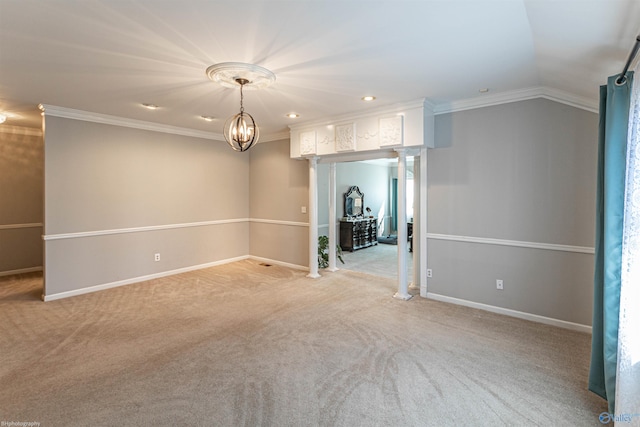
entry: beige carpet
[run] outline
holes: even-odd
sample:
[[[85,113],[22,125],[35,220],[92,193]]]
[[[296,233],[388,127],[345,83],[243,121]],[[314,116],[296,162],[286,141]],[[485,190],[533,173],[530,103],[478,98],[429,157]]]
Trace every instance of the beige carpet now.
[[[589,335],[416,297],[406,302],[393,299],[395,280],[342,270],[314,280],[304,277],[305,273],[277,266],[265,267],[249,260],[100,292],[45,303],[39,300],[42,283],[38,274],[0,278],[0,421],[40,422],[42,426],[149,426],[153,425],[238,426],[459,426],[536,425],[599,426],[598,416],[607,406],[587,389]]]
[[[347,251],[343,252],[344,265],[337,260],[337,265],[339,269],[343,269],[362,272],[379,276],[397,279],[398,265],[398,246],[387,244],[379,244],[351,252]],[[404,248],[407,252],[407,272],[409,283],[413,280],[412,274],[413,270],[413,253],[408,251],[408,244],[404,244]]]

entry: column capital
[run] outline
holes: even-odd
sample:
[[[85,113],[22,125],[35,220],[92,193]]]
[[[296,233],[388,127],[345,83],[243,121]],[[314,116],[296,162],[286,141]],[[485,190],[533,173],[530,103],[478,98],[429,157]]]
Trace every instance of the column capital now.
[[[400,155],[409,156],[420,156],[421,152],[420,148],[408,147],[398,147],[393,149],[394,151],[398,153],[399,157]]]
[[[405,157],[407,154],[408,148],[404,147],[399,147],[393,149],[398,155],[400,157]]]
[[[309,156],[305,157],[309,162],[313,164],[317,164],[320,157],[316,155],[311,155],[313,156]]]

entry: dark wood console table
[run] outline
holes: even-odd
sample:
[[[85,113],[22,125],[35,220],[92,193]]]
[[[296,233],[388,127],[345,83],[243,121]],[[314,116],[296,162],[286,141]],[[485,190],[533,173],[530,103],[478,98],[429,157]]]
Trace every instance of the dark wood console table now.
[[[376,218],[360,218],[356,219],[340,220],[340,245],[342,250],[347,250],[352,251],[378,244],[377,239],[377,223]]]

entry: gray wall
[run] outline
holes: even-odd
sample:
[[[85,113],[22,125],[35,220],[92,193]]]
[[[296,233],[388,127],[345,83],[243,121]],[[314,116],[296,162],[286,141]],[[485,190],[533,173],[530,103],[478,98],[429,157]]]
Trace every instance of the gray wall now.
[[[301,213],[302,206],[308,207],[308,162],[289,159],[288,140],[261,143],[248,153],[238,154],[220,142],[71,120],[48,117],[45,139],[46,179],[46,293],[51,294],[250,255],[299,266],[308,265],[308,214]],[[591,322],[593,254],[518,247],[518,241],[592,248],[594,229],[597,115],[548,100],[538,99],[436,116],[437,149],[428,150],[429,233],[445,235],[455,240],[429,239],[429,268],[434,270],[428,286],[431,293],[587,325]],[[382,201],[386,202],[390,168],[361,163],[338,164],[338,217],[342,212],[342,193],[351,185],[358,185],[365,194],[365,203],[376,211]],[[328,164],[319,164],[319,223],[328,223]],[[212,225],[137,231],[139,227],[196,223],[204,221],[223,221]],[[460,237],[504,240],[516,246],[455,241]],[[505,290],[495,290],[495,279],[504,279]],[[163,261],[154,263],[153,253],[161,252]],[[131,233],[110,231],[131,228]]]
[[[308,237],[309,233],[308,224],[309,220],[308,213],[302,213],[302,207],[308,207],[308,187],[309,177],[307,161],[290,159],[289,139],[280,141],[261,143],[250,150],[251,159],[250,174],[250,189],[249,193],[251,222],[250,233],[250,254],[255,257],[263,258],[297,266],[308,266]]]
[[[42,227],[43,215],[43,144],[40,130],[2,125],[0,129],[0,275],[17,273],[42,269]]]
[[[598,118],[596,114],[544,99],[536,99],[436,116],[436,141],[439,148],[428,151],[428,233],[593,248]],[[429,268],[433,269],[433,278],[429,280],[429,292],[586,325],[591,325],[593,254],[431,239],[428,243]],[[504,291],[496,290],[495,279],[504,279]]]
[[[235,153],[222,142],[48,116],[46,120],[45,147],[45,295],[49,296],[93,286],[101,286],[170,271],[246,256],[249,252],[249,153]],[[161,253],[161,262],[154,262],[154,253]]]

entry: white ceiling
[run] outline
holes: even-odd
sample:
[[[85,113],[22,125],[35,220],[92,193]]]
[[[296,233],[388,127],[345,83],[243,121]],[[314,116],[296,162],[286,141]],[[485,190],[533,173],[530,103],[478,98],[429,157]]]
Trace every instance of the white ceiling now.
[[[257,119],[263,136],[285,134],[291,124],[424,98],[438,105],[537,87],[561,91],[597,106],[598,86],[610,75],[620,72],[640,30],[640,1],[596,0],[273,0],[251,1],[229,0],[77,0],[0,0],[0,110],[11,114],[6,124],[39,127],[38,103],[219,133],[226,118],[239,110],[239,91],[213,84],[204,73],[209,65],[222,62],[248,62],[268,68],[278,76],[274,86],[256,91],[245,91],[245,108]],[[370,94],[377,96],[375,103],[364,103],[360,97]],[[141,103],[157,104],[162,108],[152,111],[140,107]],[[203,114],[221,119],[210,123],[199,118]],[[294,120],[284,117],[292,110],[302,116]],[[488,93],[479,93],[480,88],[490,88]]]

